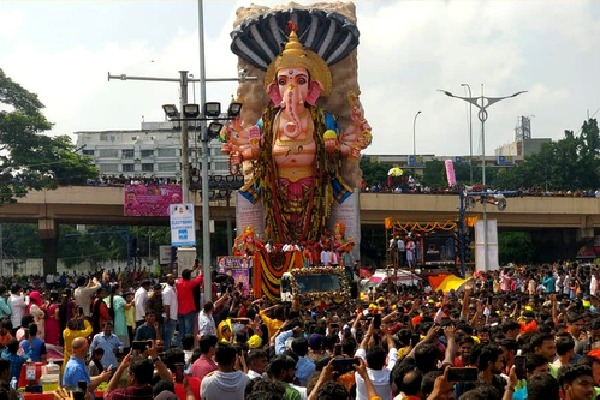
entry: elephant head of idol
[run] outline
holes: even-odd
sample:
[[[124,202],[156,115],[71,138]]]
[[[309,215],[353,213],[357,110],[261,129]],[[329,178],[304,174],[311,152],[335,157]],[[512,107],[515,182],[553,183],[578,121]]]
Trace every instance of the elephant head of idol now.
[[[332,77],[328,67],[321,57],[310,50],[305,49],[299,41],[295,30],[292,29],[289,40],[281,54],[272,62],[267,70],[265,78],[267,93],[275,106],[281,108],[281,112],[286,114],[288,122],[285,126],[285,135],[292,139],[296,138],[300,132],[300,116],[306,112],[310,106],[315,105],[320,96],[327,96],[331,93]]]

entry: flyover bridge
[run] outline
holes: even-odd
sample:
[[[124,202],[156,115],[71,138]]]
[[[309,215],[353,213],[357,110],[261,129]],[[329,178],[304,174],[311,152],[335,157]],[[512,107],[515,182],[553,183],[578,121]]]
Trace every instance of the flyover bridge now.
[[[59,223],[133,225],[169,225],[168,217],[146,217],[124,216],[123,207],[123,187],[115,186],[72,186],[50,190],[34,191],[14,204],[5,204],[0,207],[0,222],[37,222],[40,230],[53,231]],[[501,212],[493,205],[487,205],[488,218],[497,218],[499,227],[516,228],[570,228],[587,229],[600,228],[600,198],[577,197],[516,197],[507,199],[507,209]],[[450,194],[408,194],[386,193],[360,193],[361,223],[369,225],[382,224],[385,217],[392,217],[396,220],[418,222],[455,220],[458,216],[459,196]],[[235,218],[236,195],[232,193],[229,199],[210,200],[210,219],[221,221]],[[197,222],[201,222],[201,196],[199,192],[192,192],[189,200],[197,206],[196,214]],[[482,206],[478,203],[474,209],[469,210],[467,214],[473,216],[481,214]],[[48,237],[53,235],[47,232]]]
[[[73,186],[50,190],[34,191],[14,204],[8,204],[0,206],[0,222],[37,223],[41,240],[46,254],[44,264],[55,264],[58,233],[58,225],[62,223],[73,224],[152,225],[169,225],[169,217],[140,217],[124,216],[123,186]],[[507,209],[501,212],[493,205],[487,205],[488,217],[497,219],[499,228],[525,228],[529,229],[576,228],[578,238],[593,238],[595,228],[600,228],[600,198],[554,197],[517,197],[507,199]],[[384,218],[389,217],[399,221],[423,222],[455,220],[458,216],[458,195],[443,194],[360,193],[361,225],[379,225],[383,227]],[[210,201],[210,216],[212,220],[232,222],[235,218],[236,195],[232,193],[230,198]],[[201,196],[199,192],[192,192],[189,200],[197,207],[196,213],[197,227],[201,224]],[[478,204],[466,214],[472,216],[481,215],[482,206]]]

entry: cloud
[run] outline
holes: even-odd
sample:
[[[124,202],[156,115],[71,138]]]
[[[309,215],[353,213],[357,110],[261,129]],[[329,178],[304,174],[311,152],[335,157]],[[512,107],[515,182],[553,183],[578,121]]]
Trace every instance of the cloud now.
[[[23,25],[23,13],[18,10],[6,10],[0,9],[0,21],[2,21],[0,24],[0,39],[9,39],[14,38],[16,34]]]
[[[359,76],[365,113],[374,130],[374,142],[367,152],[371,154],[412,154],[414,114],[421,109],[416,126],[417,152],[442,155],[468,155],[468,113],[464,102],[444,96],[435,89],[446,89],[457,95],[466,95],[460,83],[470,83],[473,95],[479,95],[482,82],[485,95],[504,96],[519,90],[530,90],[521,96],[490,106],[486,130],[487,154],[493,154],[493,149],[512,140],[518,115],[536,114],[532,124],[532,136],[560,138],[565,129],[579,130],[587,109],[596,110],[600,105],[600,75],[600,55],[595,48],[595,38],[600,37],[600,7],[592,1],[562,2],[358,1],[356,5],[361,42],[358,48]],[[36,40],[20,40],[26,29],[35,31],[35,16],[19,10],[0,10],[0,38],[13,38],[0,45],[0,65],[10,77],[37,94],[47,106],[47,117],[56,124],[54,133],[66,133],[83,130],[138,129],[143,114],[145,121],[164,119],[160,104],[179,102],[177,82],[106,81],[106,73],[176,78],[179,70],[186,70],[199,78],[199,54],[195,3],[188,2],[188,15],[169,15],[165,4],[165,25],[152,27],[161,33],[161,42],[146,40],[137,27],[145,18],[144,7],[139,7],[137,14],[121,16],[122,20],[130,20],[137,30],[124,26],[108,40],[89,32],[71,31],[69,26],[62,26],[62,35],[81,36],[75,45],[49,46],[56,38],[52,32],[37,32]],[[232,78],[237,76],[237,60],[230,50],[230,33],[237,7],[250,5],[245,1],[231,2],[204,2],[206,77]],[[207,99],[226,103],[236,91],[236,83],[207,83]],[[475,150],[480,149],[479,124],[474,111]],[[201,101],[198,85],[190,88],[190,99]],[[281,1],[261,1],[263,5],[273,6]]]

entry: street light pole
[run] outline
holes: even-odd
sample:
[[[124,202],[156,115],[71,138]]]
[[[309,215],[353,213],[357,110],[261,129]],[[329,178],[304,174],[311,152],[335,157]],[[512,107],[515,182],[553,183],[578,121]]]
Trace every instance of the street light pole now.
[[[473,179],[474,181],[473,174],[473,144],[472,121],[472,104],[469,104],[469,125],[468,123],[469,131],[469,163],[470,181],[470,185],[473,185]],[[468,91],[468,97],[471,97],[471,89],[469,84],[464,84],[464,83],[460,86],[467,87]]]
[[[419,114],[421,114],[421,113],[420,109],[415,115],[414,117],[413,124],[413,154],[415,157],[415,161],[416,159],[416,121]]]
[[[209,154],[208,137],[206,121],[200,121],[201,131],[201,146],[202,152],[201,163],[201,179],[202,215],[202,265],[204,280],[204,301],[212,301],[212,279],[210,267],[211,254],[210,250],[210,229],[209,220],[210,216],[209,209],[209,177],[208,170]],[[198,26],[200,77],[200,94],[201,104],[206,103],[206,76],[204,52],[203,0],[198,0]]]
[[[180,112],[183,113],[183,105],[188,103],[188,84],[190,80],[188,76],[188,71],[179,71],[179,78],[140,77],[138,76],[128,76],[125,74],[114,74],[108,73],[108,80],[134,80],[149,81],[172,82],[178,82],[180,86]],[[185,121],[181,121],[181,140],[182,152],[181,156],[182,172],[182,188],[183,202],[185,203],[189,202],[189,133],[188,122],[184,120]]]
[[[182,169],[182,181],[183,203],[189,203],[189,184],[190,174],[189,151],[189,126],[188,121],[184,120],[181,123],[181,137],[182,153],[181,157]],[[180,77],[179,84],[180,82],[180,112],[183,113],[184,105],[188,103],[188,71],[179,71]]]
[[[447,96],[463,100],[479,108],[478,117],[481,122],[481,132],[482,152],[481,157],[482,167],[482,179],[483,191],[487,191],[486,187],[486,174],[485,151],[485,123],[488,117],[487,108],[493,104],[505,99],[515,97],[528,91],[520,91],[508,96],[498,97],[485,97],[483,94],[483,83],[481,86],[481,97],[470,97],[455,96],[450,91],[438,90]],[[487,271],[488,259],[488,237],[487,232],[488,228],[486,207],[487,199],[483,203],[482,215],[484,234],[484,270]]]

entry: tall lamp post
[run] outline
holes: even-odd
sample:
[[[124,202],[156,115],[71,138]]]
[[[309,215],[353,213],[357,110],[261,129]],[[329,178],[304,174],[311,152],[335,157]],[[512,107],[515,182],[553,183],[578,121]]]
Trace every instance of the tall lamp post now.
[[[473,148],[472,115],[472,105],[470,102],[469,107],[469,121],[468,125],[469,131],[469,159],[470,185],[473,185]],[[460,86],[467,87],[468,91],[468,97],[471,98],[471,89],[469,84],[464,83]]]
[[[488,117],[487,108],[493,104],[505,99],[515,97],[528,91],[520,91],[508,96],[498,97],[485,97],[483,94],[483,83],[481,86],[481,96],[477,97],[470,97],[454,96],[451,92],[443,90],[438,90],[447,96],[463,100],[479,108],[478,117],[481,122],[481,140],[482,152],[481,156],[482,172],[482,180],[483,190],[487,192],[486,185],[486,171],[485,148],[485,123]],[[487,270],[488,258],[488,237],[487,233],[488,228],[486,207],[487,201],[483,203],[482,213],[484,236],[484,269]]]
[[[415,157],[415,162],[416,160],[416,122],[418,115],[422,113],[423,112],[419,110],[415,115],[414,117],[413,124],[413,154]]]

